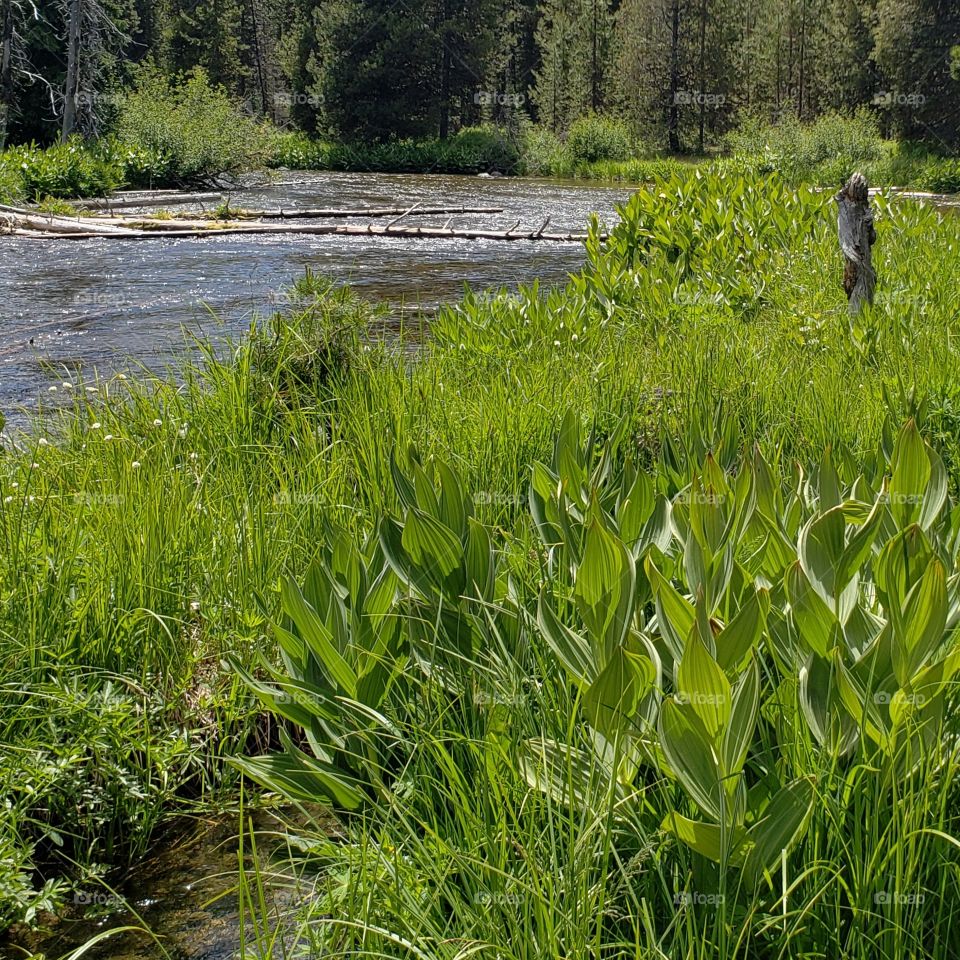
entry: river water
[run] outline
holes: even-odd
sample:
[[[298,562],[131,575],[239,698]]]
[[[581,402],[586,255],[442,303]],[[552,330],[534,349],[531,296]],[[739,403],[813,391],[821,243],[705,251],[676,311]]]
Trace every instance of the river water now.
[[[365,297],[409,308],[429,308],[461,294],[465,283],[477,288],[541,281],[555,284],[584,262],[580,243],[480,241],[296,235],[232,236],[183,239],[57,241],[0,237],[0,409],[8,414],[19,406],[34,406],[38,396],[65,382],[123,370],[138,362],[158,370],[185,348],[184,330],[215,338],[242,334],[255,314],[269,313],[279,291],[307,269],[353,284]],[[538,228],[549,215],[550,230],[583,232],[593,211],[611,223],[616,206],[630,196],[629,188],[545,181],[446,176],[282,172],[274,180],[230,193],[231,204],[249,208],[353,208],[369,206],[499,206],[500,215],[455,215],[452,226],[480,226],[491,229]],[[408,216],[410,224],[441,225],[446,216]],[[365,225],[367,220],[336,221]]]

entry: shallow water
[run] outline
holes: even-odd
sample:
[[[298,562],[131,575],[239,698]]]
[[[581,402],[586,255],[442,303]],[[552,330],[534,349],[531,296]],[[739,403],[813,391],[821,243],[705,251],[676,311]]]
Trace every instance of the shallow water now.
[[[100,941],[82,955],[89,960],[231,960],[241,950],[241,930],[245,931],[248,950],[254,940],[255,926],[247,914],[242,919],[237,887],[240,848],[238,816],[232,815],[186,824],[171,824],[165,836],[158,837],[154,853],[132,867],[124,876],[110,876],[112,890],[93,882],[81,887],[59,918],[47,917],[38,930],[15,929],[0,939],[0,957],[5,960],[38,954],[56,960],[108,930],[128,926],[147,926],[153,936],[140,932],[117,933]],[[271,930],[280,925],[310,893],[310,877],[297,880],[283,856],[289,851],[282,834],[290,819],[277,820],[263,811],[252,815],[257,845],[257,859],[267,902],[267,925]],[[244,842],[244,860],[249,876],[253,876],[249,837]],[[319,810],[314,811],[320,829],[334,829]],[[300,814],[294,824],[304,822]],[[288,936],[286,947],[294,947]]]
[[[465,282],[477,288],[524,283],[540,278],[545,283],[561,282],[584,261],[582,244],[288,235],[264,235],[179,239],[63,241],[0,237],[0,411],[35,403],[39,395],[62,382],[129,368],[131,359],[159,369],[185,347],[184,329],[215,338],[242,333],[255,313],[268,313],[279,291],[307,269],[352,283],[368,298],[429,308],[461,294]],[[593,211],[611,222],[616,205],[630,196],[630,188],[541,181],[446,176],[284,172],[271,182],[231,193],[230,203],[249,208],[351,208],[365,206],[502,206],[501,215],[455,215],[453,225],[507,229],[518,221],[531,230],[551,216],[551,230],[583,232]],[[410,215],[408,222],[439,226],[447,217]]]

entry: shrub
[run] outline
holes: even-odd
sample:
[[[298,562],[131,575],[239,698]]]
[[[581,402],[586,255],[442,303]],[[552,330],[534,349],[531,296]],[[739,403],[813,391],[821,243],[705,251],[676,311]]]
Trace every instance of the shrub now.
[[[527,174],[537,176],[556,176],[569,172],[569,158],[566,148],[558,136],[549,127],[533,126],[525,134],[523,144],[523,157],[524,169]]]
[[[744,171],[761,174],[776,172],[791,180],[803,180],[830,184],[842,181],[857,167],[865,167],[882,159],[886,148],[875,119],[867,110],[861,110],[851,116],[834,113],[825,115],[808,125],[791,117],[774,124],[765,123],[755,118],[749,119],[736,131],[727,136],[727,146]]]
[[[270,164],[295,169],[325,169],[347,171],[393,172],[419,172],[465,174],[515,171],[520,160],[520,151],[504,132],[490,125],[463,129],[448,139],[410,140],[371,145],[361,144],[330,144],[312,141],[301,134],[287,134],[276,138]]]
[[[268,164],[273,167],[283,167],[296,170],[321,169],[329,169],[332,145],[322,141],[314,141],[303,132],[277,134],[275,138],[273,151]]]
[[[567,150],[571,161],[575,164],[611,160],[626,160],[634,153],[634,145],[630,132],[626,124],[619,120],[592,113],[576,120],[570,129],[567,141]]]
[[[77,137],[68,142],[42,149],[33,144],[17,147],[7,151],[0,160],[0,194],[4,191],[4,180],[10,184],[8,188],[14,197],[40,198],[44,197],[67,198],[104,195],[120,185],[123,178],[121,166],[108,152],[89,146]],[[21,186],[17,188],[16,179],[20,181]]]
[[[184,76],[171,80],[150,69],[143,72],[135,89],[124,97],[118,117],[115,149],[123,154],[128,182],[137,186],[153,186],[160,182],[190,185],[202,184],[224,175],[235,175],[264,165],[270,157],[273,134],[247,117],[222,89],[212,86],[204,70],[197,68]]]
[[[8,154],[0,154],[0,202],[11,203],[23,199],[25,192],[25,186],[21,175]]]
[[[272,409],[277,402],[286,407],[311,405],[351,370],[360,345],[360,335],[376,312],[348,287],[334,287],[333,282],[308,271],[285,294],[284,310],[272,314],[267,325],[254,331],[251,343],[252,403],[264,411]]]

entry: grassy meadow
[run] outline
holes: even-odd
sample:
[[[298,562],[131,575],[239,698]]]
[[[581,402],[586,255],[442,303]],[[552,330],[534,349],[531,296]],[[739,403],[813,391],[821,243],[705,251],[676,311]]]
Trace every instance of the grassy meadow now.
[[[631,199],[609,241],[589,240],[586,265],[563,289],[477,292],[441,309],[426,339],[418,328],[379,340],[376,306],[309,274],[291,289],[287,305],[224,355],[210,348],[166,377],[63,384],[70,403],[39,412],[29,432],[0,454],[0,784],[0,923],[29,920],[145,850],[164,817],[232,798],[242,776],[289,800],[326,802],[340,819],[341,836],[298,831],[312,896],[283,922],[314,955],[453,958],[953,957],[960,942],[960,813],[956,627],[960,617],[960,384],[958,378],[960,219],[913,202],[877,198],[877,303],[853,319],[841,287],[833,201],[824,192],[730,171],[674,173]],[[264,915],[250,955],[281,954]],[[255,915],[257,878],[242,878]]]

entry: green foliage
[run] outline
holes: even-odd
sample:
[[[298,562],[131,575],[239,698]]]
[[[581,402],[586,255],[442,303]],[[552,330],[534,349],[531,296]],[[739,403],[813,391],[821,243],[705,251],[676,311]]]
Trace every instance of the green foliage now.
[[[0,203],[12,204],[24,199],[26,194],[26,188],[19,165],[13,165],[11,153],[0,153]]]
[[[272,132],[245,116],[235,102],[220,88],[212,86],[203,70],[198,68],[181,77],[172,80],[149,68],[141,73],[136,87],[123,97],[116,126],[116,151],[124,162],[126,181],[134,186],[154,186],[165,183],[195,185],[209,182],[219,176],[237,175],[263,165],[271,154]]]
[[[254,408],[267,414],[279,404],[286,406],[311,405],[346,378],[354,365],[361,348],[360,339],[364,330],[378,312],[370,309],[351,288],[335,286],[331,281],[308,272],[285,293],[283,309],[272,314],[266,324],[257,327],[251,335],[249,343],[251,358],[251,402]]]
[[[567,136],[567,148],[572,164],[593,163],[601,161],[622,161],[630,158],[634,151],[634,143],[628,127],[624,122],[611,117],[591,113],[577,119],[572,125]]]
[[[490,125],[463,129],[445,140],[437,139],[397,141],[371,145],[332,144],[309,140],[301,135],[289,134],[279,137],[272,159],[272,165],[300,169],[325,169],[349,171],[473,174],[484,172],[513,173],[520,157],[518,149],[504,132]]]
[[[742,169],[761,174],[775,172],[793,182],[840,184],[855,170],[869,167],[882,159],[887,148],[881,136],[877,120],[864,109],[851,116],[836,113],[824,115],[812,123],[804,124],[792,117],[775,124],[765,124],[755,119],[749,120],[727,138],[727,145],[735,161]]]
[[[33,144],[9,149],[0,155],[0,183],[5,183],[11,200],[23,196],[30,199],[101,196],[122,185],[122,167],[110,151],[86,145],[77,137],[66,143],[42,149]],[[14,177],[21,182],[18,186]]]
[[[854,633],[825,640],[805,612],[818,609],[816,587],[783,575],[800,557],[803,528],[822,514],[820,498],[841,501],[844,539],[853,542],[880,498],[884,472],[893,490],[912,491],[926,472],[906,458],[893,485],[896,432],[883,424],[914,420],[959,485],[953,278],[960,254],[960,221],[907,200],[877,198],[877,303],[852,324],[840,283],[825,283],[826,264],[837,263],[835,217],[828,197],[735,175],[675,178],[627,206],[606,248],[595,231],[585,265],[563,288],[473,295],[443,310],[424,339],[419,328],[381,345],[373,311],[315,278],[304,279],[290,318],[260,324],[262,335],[185,359],[170,378],[142,377],[58,386],[64,410],[44,408],[22,449],[0,456],[0,659],[7,666],[3,742],[15,770],[28,770],[16,745],[89,759],[117,755],[124,778],[112,768],[89,808],[75,805],[82,791],[38,782],[29,804],[36,811],[55,808],[81,862],[103,862],[107,837],[121,863],[162,814],[224,785],[224,761],[251,748],[262,691],[250,690],[214,666],[231,654],[256,681],[288,695],[275,626],[299,636],[286,595],[269,589],[293,578],[333,637],[333,616],[356,620],[359,591],[337,590],[337,601],[311,580],[318,569],[391,567],[406,659],[373,715],[367,694],[347,696],[366,647],[341,651],[335,676],[313,675],[320,688],[338,686],[331,720],[348,739],[328,762],[361,796],[343,839],[310,838],[324,872],[305,936],[325,939],[325,948],[392,952],[373,927],[452,957],[451,932],[533,957],[592,955],[619,943],[642,954],[654,931],[666,956],[737,954],[921,955],[915,933],[935,921],[952,931],[957,765],[952,754],[929,758],[907,776],[913,720],[876,703],[893,736],[871,716],[854,721],[849,689],[820,702],[841,664],[863,690],[897,702],[945,652],[903,644],[896,686],[864,684]],[[725,688],[699,648],[680,685],[686,626],[694,626],[744,712],[750,704],[750,651],[759,669],[758,717],[741,767],[724,712],[659,718],[665,701],[679,701],[700,674]],[[91,704],[109,680],[143,706],[143,725],[116,721],[117,734],[98,741],[92,731],[129,708],[91,709],[89,717],[59,719],[55,741],[37,721],[52,678],[82,673]],[[879,588],[877,549],[914,523],[939,552],[946,507],[930,526],[881,501],[870,556],[859,562],[857,604],[871,630],[895,619]],[[714,817],[716,764],[685,767],[672,746],[697,721],[714,732],[700,746],[731,745],[723,757],[742,816]],[[146,811],[126,812],[124,797],[156,784],[154,744],[171,772]],[[754,506],[746,529],[709,500],[725,485]],[[7,824],[15,846],[49,855],[45,829]],[[310,347],[332,330],[345,332],[346,364]],[[928,898],[907,914],[874,898],[896,892]],[[774,506],[767,505],[753,443],[769,466]],[[716,839],[718,826],[733,824],[754,846]],[[717,865],[695,849],[727,852],[726,892]],[[803,830],[806,778],[815,777],[815,802]],[[814,659],[802,698],[798,649]],[[770,876],[762,876],[778,844],[789,851]],[[312,745],[297,733],[291,747],[310,757]],[[780,518],[787,534],[764,526],[763,514]],[[800,822],[795,839],[773,825]],[[946,584],[956,561],[940,556]]]
[[[563,141],[549,127],[539,126],[531,126],[524,132],[522,153],[525,174],[533,176],[555,176],[562,175],[562,170],[567,164],[567,156]]]
[[[304,589],[284,583],[280,601],[290,626],[276,627],[285,666],[268,685],[236,667],[267,708],[303,728],[311,754],[288,742],[284,753],[240,762],[253,779],[293,800],[323,800],[343,812],[370,808],[361,829],[404,835],[404,807],[445,847],[461,842],[462,828],[443,823],[452,797],[468,811],[496,794],[499,808],[486,816],[517,818],[511,833],[537,831],[544,815],[528,791],[548,797],[574,824],[603,822],[611,862],[629,862],[638,830],[664,864],[652,882],[636,878],[650,901],[646,931],[669,938],[675,911],[665,905],[679,869],[720,909],[689,918],[711,955],[724,956],[727,939],[762,944],[765,924],[777,917],[781,869],[792,878],[794,900],[825,895],[808,871],[828,848],[841,858],[834,868],[875,898],[885,880],[853,875],[841,824],[864,809],[889,809],[902,782],[957,762],[952,700],[960,659],[953,623],[960,617],[960,514],[947,504],[945,469],[911,420],[861,464],[835,451],[807,469],[779,475],[758,452],[726,467],[704,448],[703,434],[662,438],[660,462],[647,474],[634,463],[626,419],[603,440],[593,433],[584,443],[577,416],[566,414],[549,463],[533,463],[528,502],[545,563],[512,558],[508,540],[475,521],[472,501],[453,469],[441,462],[421,463],[413,452],[392,470],[402,513],[379,524],[379,539],[358,544],[334,530]],[[405,939],[429,919],[429,906],[405,914],[343,902],[348,922]],[[482,693],[488,680],[519,672],[530,651],[538,697],[507,701]],[[439,881],[418,856],[404,885],[454,887],[472,882],[456,872]],[[511,870],[517,904],[533,901],[537,869],[526,859]],[[903,932],[863,917],[853,927],[895,945]],[[475,873],[495,854],[503,819],[475,850]],[[615,942],[621,928],[614,913],[598,921],[598,943]],[[934,835],[945,826],[936,811],[910,827]],[[736,457],[738,446],[728,420],[716,448]],[[902,833],[871,852],[887,858],[906,837]],[[789,943],[814,943],[791,917]],[[910,880],[925,874],[921,860],[913,859]],[[835,821],[816,814],[816,804],[828,806]],[[335,927],[320,943],[342,943]],[[471,923],[469,911],[457,910],[457,923]],[[430,784],[412,796],[409,783]],[[434,708],[419,716],[419,699]]]

